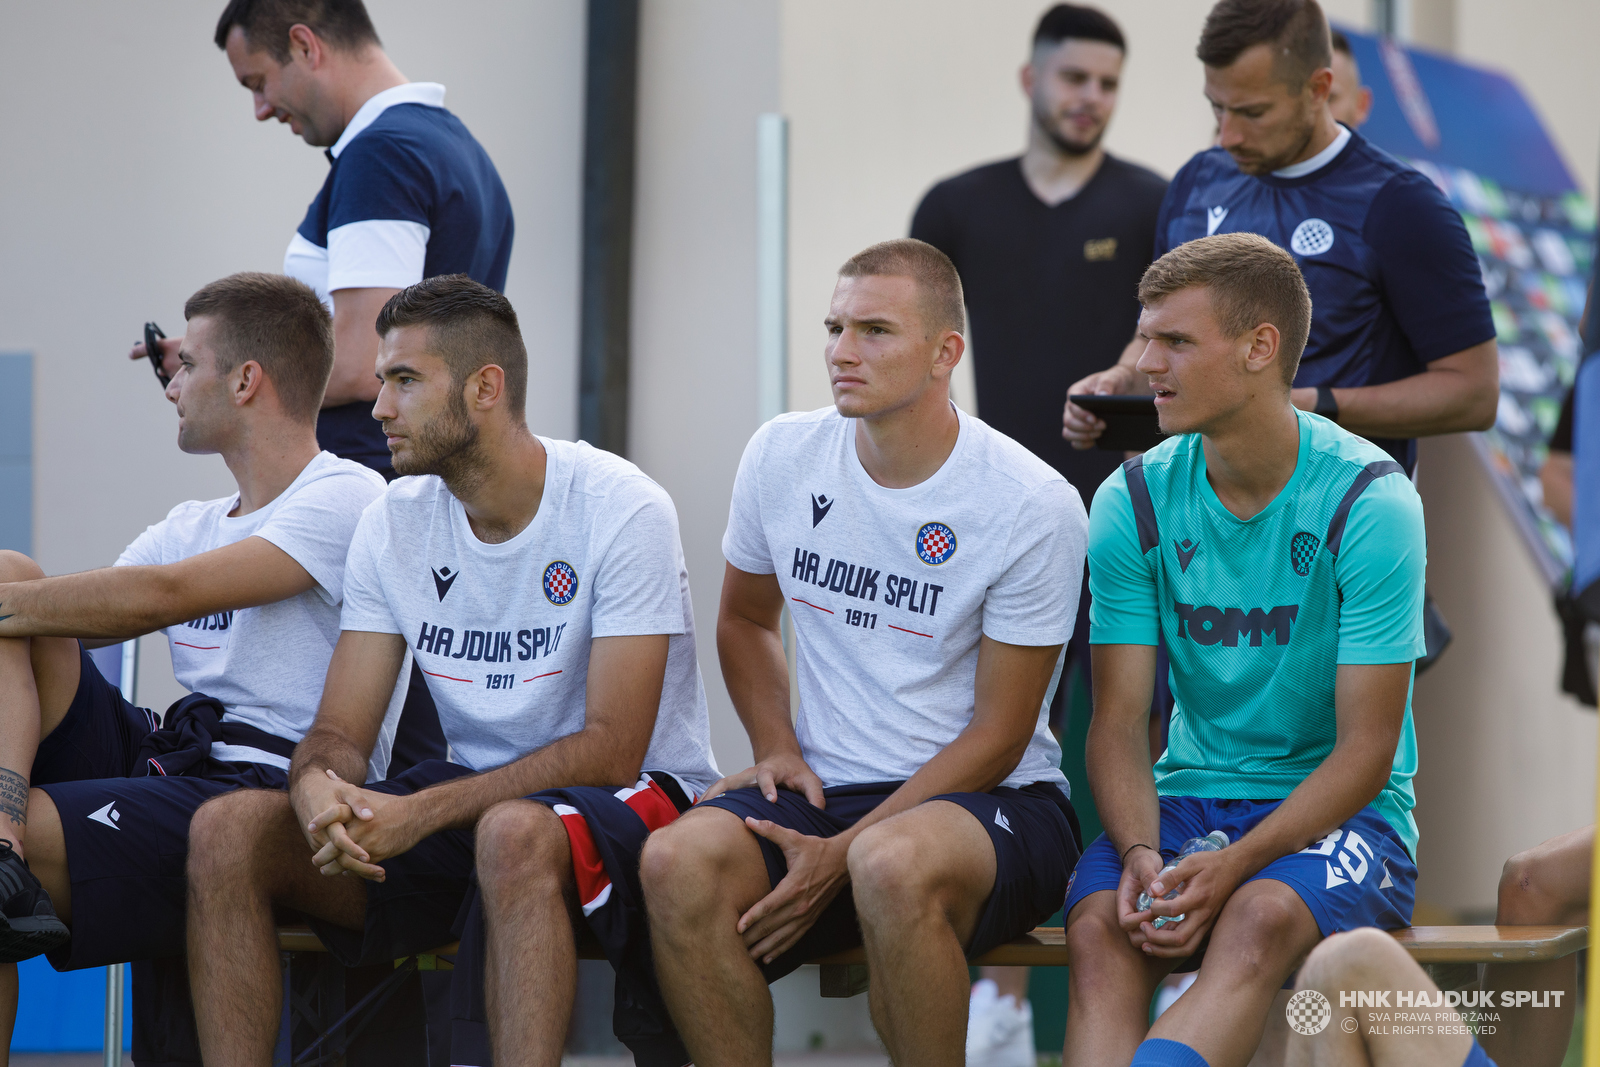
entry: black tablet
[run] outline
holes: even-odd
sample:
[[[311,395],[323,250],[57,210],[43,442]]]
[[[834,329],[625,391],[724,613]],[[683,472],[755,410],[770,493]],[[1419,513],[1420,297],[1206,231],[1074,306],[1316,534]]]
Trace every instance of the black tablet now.
[[[1071,402],[1097,416],[1107,425],[1097,442],[1097,449],[1117,451],[1145,451],[1160,443],[1166,437],[1159,429],[1157,411],[1153,396],[1107,395],[1081,394],[1068,396]]]

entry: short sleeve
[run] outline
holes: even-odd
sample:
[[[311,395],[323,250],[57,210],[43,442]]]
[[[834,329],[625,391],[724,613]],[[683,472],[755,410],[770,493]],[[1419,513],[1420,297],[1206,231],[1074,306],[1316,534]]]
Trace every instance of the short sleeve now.
[[[1050,479],[1030,492],[1016,515],[1006,552],[1006,564],[998,580],[986,591],[983,607],[983,633],[994,640],[1022,646],[1062,645],[1070,639],[1077,614],[1086,549],[1088,521],[1078,492],[1063,479]]]
[[[757,430],[748,443],[741,459],[734,485],[729,518],[722,545],[724,558],[735,567],[750,574],[772,574],[776,571],[762,521],[760,498],[759,469],[771,423]]]
[[[1461,217],[1433,184],[1417,172],[1407,171],[1388,182],[1374,197],[1361,234],[1376,256],[1386,304],[1418,357],[1425,362],[1448,356],[1495,338],[1495,331],[1479,262]]]
[[[160,565],[163,561],[160,550],[163,528],[167,525],[165,521],[146,528],[133,542],[126,547],[116,561],[114,566],[131,566]]]
[[[383,481],[373,473],[354,471],[323,476],[299,488],[278,506],[254,535],[271,543],[290,556],[312,576],[329,604],[338,604],[342,599],[346,562],[352,540],[366,508],[383,493]]]
[[[435,182],[430,169],[414,150],[391,139],[371,134],[353,139],[340,156],[328,203],[328,292],[349,288],[403,288],[422,279],[434,208]]]
[[[387,541],[387,518],[381,498],[369,506],[362,515],[350,544],[344,570],[343,588],[344,596],[341,614],[341,630],[394,634],[401,632],[382,590],[378,557],[382,547]]]
[[[1338,664],[1387,664],[1408,662],[1424,655],[1423,612],[1426,548],[1422,504],[1412,484],[1402,476],[1390,475],[1374,480],[1352,506],[1341,542],[1335,573],[1341,600],[1340,608]]]
[[[913,216],[909,236],[933,245],[959,266],[955,227],[948,207],[945,187],[942,183],[931,188],[919,204]]]
[[[676,512],[666,492],[640,475],[610,490],[606,515],[595,528],[614,532],[595,569],[591,618],[593,638],[655,634],[680,634],[687,632],[681,584],[681,552]]]
[[[1105,480],[1096,493],[1090,516],[1088,557],[1090,598],[1091,644],[1157,645],[1159,641],[1159,606],[1154,572],[1141,549],[1124,470],[1120,467]]]

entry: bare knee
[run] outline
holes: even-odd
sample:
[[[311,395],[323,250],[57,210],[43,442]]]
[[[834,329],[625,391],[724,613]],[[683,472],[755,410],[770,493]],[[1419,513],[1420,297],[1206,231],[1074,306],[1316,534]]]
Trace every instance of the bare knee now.
[[[0,550],[0,582],[15,582],[32,580],[46,577],[45,572],[29,557],[22,553],[11,550]]]
[[[561,887],[571,881],[570,847],[560,817],[543,803],[518,799],[495,804],[479,819],[476,830],[476,869],[480,881],[491,894],[529,890],[551,881]]]
[[[1533,925],[1564,922],[1575,909],[1581,909],[1586,903],[1585,896],[1566,889],[1570,885],[1588,887],[1587,871],[1567,872],[1556,869],[1564,857],[1548,851],[1541,845],[1512,856],[1504,865],[1498,893],[1497,923],[1513,925]],[[1587,867],[1588,855],[1580,855],[1576,859]]]
[[[1219,939],[1214,931],[1208,948],[1204,966],[1214,969],[1221,967],[1242,980],[1276,977],[1279,982],[1301,953],[1316,942],[1305,942],[1306,935],[1317,936],[1305,905],[1291,889],[1278,883],[1275,888],[1254,891],[1246,895],[1237,894],[1224,905],[1225,935]]]
[[[1117,920],[1115,894],[1109,890],[1086,896],[1068,915],[1065,937],[1073,974],[1090,975],[1115,954],[1132,952],[1132,944]]]
[[[187,874],[191,887],[209,887],[235,880],[253,881],[260,878],[262,858],[287,835],[296,835],[293,812],[286,793],[271,790],[249,789],[228,793],[209,800],[196,811],[190,823]]]
[[[1331,935],[1314,948],[1300,969],[1296,984],[1296,989],[1309,987],[1323,989],[1358,985],[1365,988],[1414,986],[1416,976],[1407,976],[1405,970],[1415,967],[1407,953],[1390,934],[1371,926]]]
[[[938,869],[929,863],[927,851],[914,835],[898,832],[895,827],[879,825],[866,829],[850,846],[847,862],[858,912],[864,921],[879,920],[894,915],[919,918],[929,905],[937,902],[942,887]]]
[[[737,878],[727,878],[754,854],[758,863],[761,857],[750,833],[736,816],[721,809],[706,809],[702,812],[692,812],[650,835],[646,842],[640,860],[640,879],[653,922],[671,924],[709,913],[735,894]],[[761,877],[765,879],[765,867],[761,864]]]

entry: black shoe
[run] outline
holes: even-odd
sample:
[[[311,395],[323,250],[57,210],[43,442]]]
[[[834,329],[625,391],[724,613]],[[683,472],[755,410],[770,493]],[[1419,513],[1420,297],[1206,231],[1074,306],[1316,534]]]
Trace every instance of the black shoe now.
[[[56,915],[48,894],[7,839],[0,838],[0,963],[14,963],[41,954],[70,941],[70,932]]]

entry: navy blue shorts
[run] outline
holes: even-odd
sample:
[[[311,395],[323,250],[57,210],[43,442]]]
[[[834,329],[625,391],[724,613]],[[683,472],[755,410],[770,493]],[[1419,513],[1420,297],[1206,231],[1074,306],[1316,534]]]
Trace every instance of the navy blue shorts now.
[[[1030,930],[1060,908],[1079,854],[1081,834],[1072,805],[1060,788],[1051,783],[1038,782],[1021,788],[997,787],[989,793],[949,793],[929,799],[953,802],[970,812],[988,832],[996,854],[996,882],[965,953],[970,960]],[[816,809],[799,793],[778,789],[776,802],[770,802],[754,787],[736,789],[702,803],[746,817],[768,820],[802,833],[827,838],[844,831],[873,810],[904,783],[892,782],[825,788],[826,809]],[[791,950],[761,968],[768,982],[781,978],[805,962],[863,944],[852,895],[841,892]],[[770,841],[758,838],[773,887],[788,873],[781,850]]]
[[[357,931],[323,920],[308,920],[332,955],[347,966],[365,966],[426,952],[456,940],[457,920],[468,898],[474,864],[474,833],[469,830],[444,830],[424,838],[406,852],[383,861],[385,880],[365,882],[367,897],[364,929]],[[367,790],[394,795],[409,795],[426,787],[475,773],[466,767],[440,760],[426,760],[393,778],[366,785]]]
[[[59,971],[184,954],[185,948],[186,866],[189,824],[196,809],[212,797],[241,788],[283,789],[286,773],[272,766],[207,761],[197,776],[129,777],[142,739],[157,725],[150,711],[130,705],[84,653],[81,657],[80,682],[65,718],[40,744],[33,767],[32,784],[48,793],[60,816],[71,884],[72,940],[47,957]]]
[[[1323,936],[1367,926],[1390,930],[1410,926],[1417,869],[1398,835],[1375,809],[1368,805],[1313,846],[1273,861],[1245,882],[1269,878],[1287,884],[1309,908]],[[1169,862],[1186,840],[1220,829],[1236,842],[1282,804],[1283,800],[1233,800],[1160,796],[1161,852]],[[1087,848],[1073,876],[1066,903],[1067,913],[1091,893],[1118,889],[1124,865],[1110,841],[1103,834]]]

